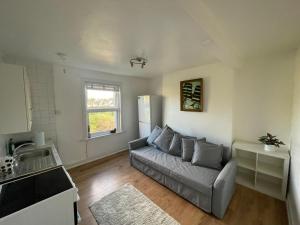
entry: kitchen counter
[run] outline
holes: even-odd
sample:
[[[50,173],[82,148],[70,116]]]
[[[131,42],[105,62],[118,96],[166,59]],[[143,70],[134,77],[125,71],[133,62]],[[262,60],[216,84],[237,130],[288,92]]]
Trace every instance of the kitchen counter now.
[[[13,169],[11,173],[5,173],[5,174],[0,172],[0,185],[8,182],[41,172],[58,167],[62,166],[62,162],[57,151],[54,144],[47,144],[39,147],[25,147],[19,150],[18,151],[18,155],[24,155],[29,152],[38,151],[42,149],[50,149],[48,150],[52,152],[49,156],[45,157],[39,161],[35,162],[34,161],[24,162],[19,161],[16,157],[14,164]],[[50,163],[50,157],[52,161]]]

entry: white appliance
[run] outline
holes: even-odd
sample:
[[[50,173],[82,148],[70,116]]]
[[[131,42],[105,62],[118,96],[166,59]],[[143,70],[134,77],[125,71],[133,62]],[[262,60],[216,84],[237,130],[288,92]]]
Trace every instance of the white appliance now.
[[[63,166],[55,169],[42,173],[31,176],[1,185],[0,186],[0,193],[1,197],[6,196],[6,202],[2,200],[1,204],[4,209],[0,214],[0,224],[3,225],[56,225],[77,225],[80,221],[80,217],[77,210],[77,203],[79,200],[78,190],[75,185],[70,176]],[[25,195],[21,201],[18,197],[18,191]],[[46,183],[50,181],[55,182],[50,184]],[[12,203],[7,202],[12,199]],[[31,189],[32,186],[37,189]]]
[[[146,95],[144,96],[138,96],[138,108],[139,128],[139,134],[140,138],[149,136],[152,130],[155,126],[156,125],[161,126],[162,120],[162,103],[161,96],[153,95]]]

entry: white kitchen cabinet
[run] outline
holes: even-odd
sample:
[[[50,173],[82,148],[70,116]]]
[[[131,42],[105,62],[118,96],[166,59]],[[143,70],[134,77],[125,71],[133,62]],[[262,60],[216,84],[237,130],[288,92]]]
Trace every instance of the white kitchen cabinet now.
[[[32,113],[31,98],[29,81],[27,75],[25,67],[16,65],[5,64],[1,63],[0,66],[0,130],[0,134],[9,134],[14,133],[27,132],[31,130],[32,118]]]

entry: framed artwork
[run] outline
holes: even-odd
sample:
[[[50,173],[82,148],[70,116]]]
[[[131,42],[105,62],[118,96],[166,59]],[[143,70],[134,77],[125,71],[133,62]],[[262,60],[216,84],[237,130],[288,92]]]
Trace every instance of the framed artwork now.
[[[188,80],[182,81],[180,83],[180,97],[181,111],[202,112],[203,112],[203,87],[203,78],[199,78],[199,79]]]

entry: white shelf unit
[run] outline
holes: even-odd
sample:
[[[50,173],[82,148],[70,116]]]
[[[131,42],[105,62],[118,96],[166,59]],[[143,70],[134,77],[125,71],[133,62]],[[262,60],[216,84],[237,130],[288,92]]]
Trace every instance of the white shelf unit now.
[[[240,141],[235,141],[232,146],[233,152],[233,156],[237,161],[238,165],[238,169],[236,182],[242,185],[258,191],[278,199],[282,200],[286,200],[287,182],[289,169],[290,157],[288,149],[280,148],[276,151],[270,152],[264,150],[264,145],[260,144],[253,143]]]
[[[254,182],[255,180],[255,172],[252,170],[247,169],[242,167],[238,167],[237,179],[239,182],[239,184],[249,187],[254,188],[255,184]]]

